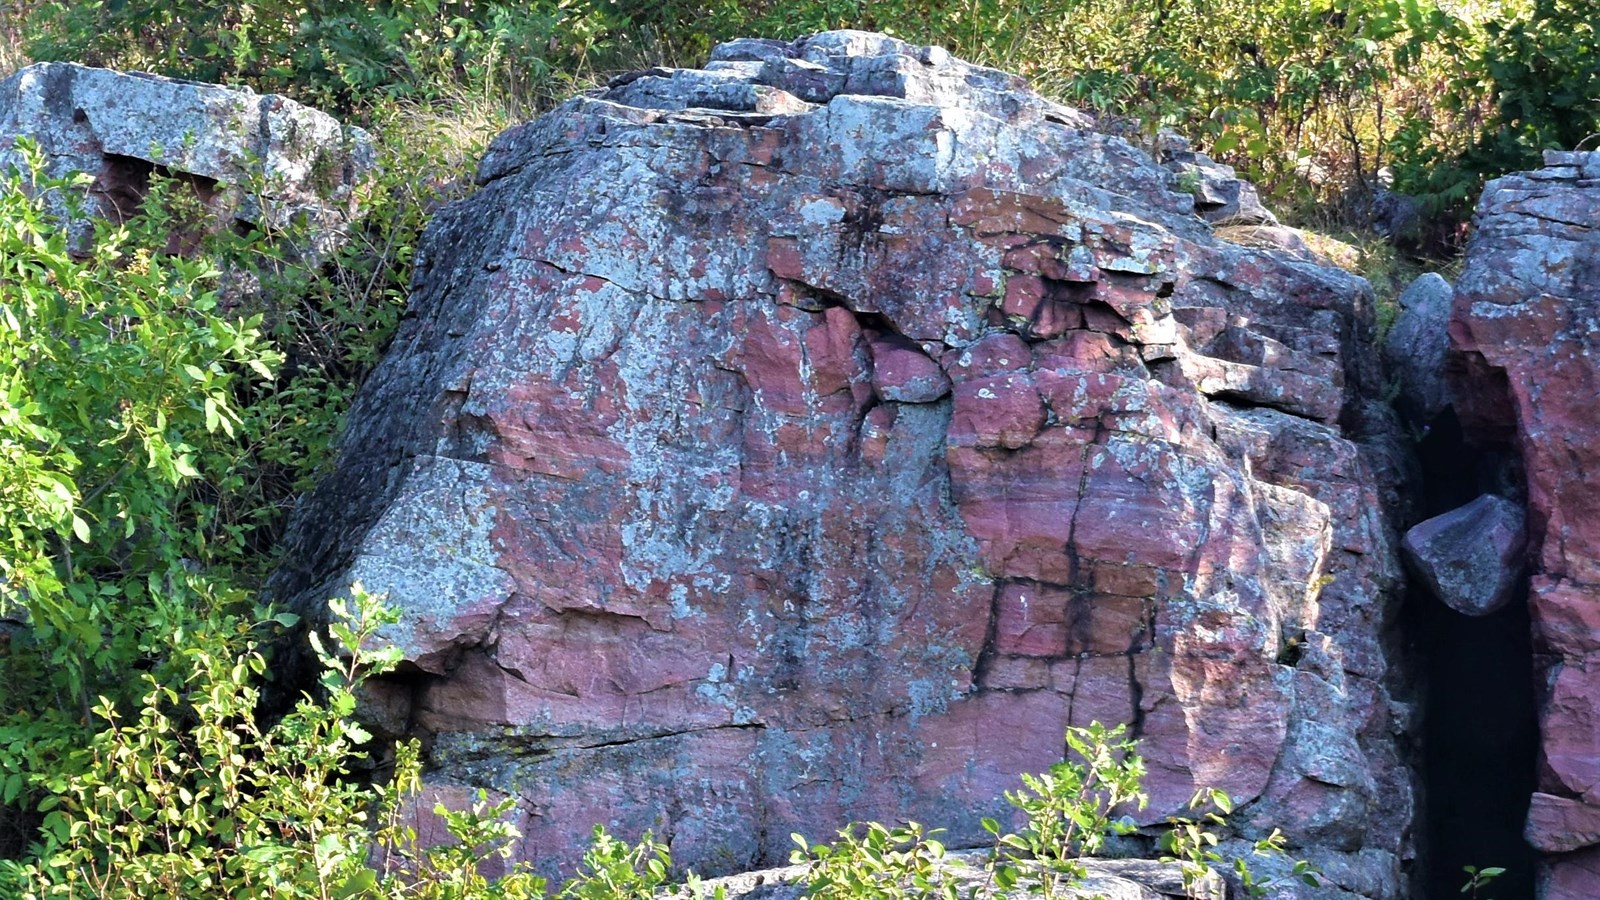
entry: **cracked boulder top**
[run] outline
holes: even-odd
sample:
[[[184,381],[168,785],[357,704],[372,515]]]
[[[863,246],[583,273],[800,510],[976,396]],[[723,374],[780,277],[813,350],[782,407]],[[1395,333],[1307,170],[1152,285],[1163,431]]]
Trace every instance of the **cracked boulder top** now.
[[[0,170],[25,165],[17,140],[31,139],[44,155],[46,174],[58,177],[81,171],[96,178],[89,190],[100,214],[124,218],[136,207],[153,171],[186,178],[213,210],[255,225],[279,230],[298,224],[311,226],[313,245],[332,240],[327,232],[348,222],[355,213],[358,188],[373,168],[373,152],[367,134],[319,111],[279,95],[259,95],[248,90],[64,63],[30,65],[0,83]]]
[[[309,613],[357,580],[398,608],[402,620],[382,634],[405,653],[405,672],[372,685],[368,714],[376,733],[423,738],[432,790],[445,800],[484,788],[517,798],[524,856],[551,872],[571,863],[595,821],[670,837],[674,859],[724,872],[785,859],[790,831],[825,836],[851,819],[911,819],[950,827],[952,840],[983,842],[979,815],[1007,815],[1001,792],[1061,759],[1066,726],[1122,722],[1144,742],[1152,823],[1181,810],[1200,784],[1229,791],[1248,820],[1276,824],[1357,896],[1397,897],[1411,809],[1380,637],[1398,568],[1381,515],[1381,485],[1339,422],[1359,419],[1376,377],[1370,288],[1352,275],[1277,252],[1218,241],[1205,214],[1219,194],[1188,189],[1198,158],[1174,148],[1165,164],[1029,90],[1021,79],[880,35],[833,31],[788,43],[745,39],[719,47],[705,68],[637,72],[497,136],[480,165],[478,192],[439,211],[420,244],[408,314],[352,409],[338,465],[295,516],[275,590]]]

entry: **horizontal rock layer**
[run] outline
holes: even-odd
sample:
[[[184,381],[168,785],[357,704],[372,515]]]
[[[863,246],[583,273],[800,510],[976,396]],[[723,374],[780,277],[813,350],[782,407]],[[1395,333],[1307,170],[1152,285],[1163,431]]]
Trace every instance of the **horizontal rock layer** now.
[[[266,229],[308,228],[306,252],[325,254],[340,240],[339,230],[355,216],[358,189],[374,165],[373,151],[365,132],[280,95],[258,95],[248,90],[64,63],[43,63],[27,67],[0,82],[0,171],[25,163],[16,139],[31,139],[43,154],[45,174],[56,178],[83,172],[95,177],[89,189],[92,211],[119,219],[129,217],[140,205],[153,172],[188,179],[212,212]]]

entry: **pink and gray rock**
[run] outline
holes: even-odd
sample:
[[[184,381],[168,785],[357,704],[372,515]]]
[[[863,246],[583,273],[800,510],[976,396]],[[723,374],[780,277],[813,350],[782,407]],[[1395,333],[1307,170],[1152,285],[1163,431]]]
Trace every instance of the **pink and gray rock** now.
[[[1497,179],[1487,186],[1479,204],[1465,268],[1457,282],[1450,334],[1456,405],[1470,437],[1486,444],[1509,444],[1520,456],[1527,483],[1527,526],[1532,575],[1529,598],[1536,658],[1541,660],[1541,770],[1527,829],[1528,842],[1550,854],[1541,896],[1553,900],[1600,897],[1600,833],[1591,826],[1600,808],[1600,413],[1600,152],[1549,152],[1543,169]]]
[[[1360,398],[1378,389],[1371,290],[1344,272],[1218,241],[1164,168],[1005,75],[879,35],[835,31],[788,43],[740,40],[717,49],[705,70],[651,70],[500,135],[481,162],[479,193],[440,212],[422,245],[409,315],[353,411],[338,468],[300,512],[278,588],[310,605],[356,580],[387,594],[405,617],[386,637],[404,649],[411,674],[373,688],[389,729],[425,737],[430,781],[443,793],[484,785],[520,799],[524,857],[558,867],[594,822],[667,837],[678,860],[723,873],[785,859],[792,830],[818,838],[852,819],[909,817],[950,827],[954,842],[981,840],[978,816],[1004,813],[1001,792],[1061,758],[1066,725],[1128,722],[1150,765],[1148,823],[1178,811],[1200,784],[1232,793],[1245,837],[1282,825],[1297,851],[1337,875],[1323,896],[1399,897],[1412,819],[1412,786],[1396,745],[1408,719],[1386,683],[1398,563],[1375,451],[1391,426]]]
[[[1195,197],[1196,210],[1205,220],[1217,225],[1255,225],[1275,227],[1279,224],[1275,215],[1263,205],[1254,185],[1238,177],[1233,167],[1219,163],[1204,154],[1194,151],[1186,138],[1164,131],[1159,138],[1158,155],[1175,177],[1173,188],[1191,193]]]
[[[41,63],[23,69],[0,83],[0,171],[24,164],[17,139],[32,139],[44,156],[46,174],[58,177],[80,172],[95,176],[88,193],[100,214],[122,218],[136,210],[154,170],[187,178],[210,209],[233,219],[270,229],[309,226],[312,253],[324,254],[339,242],[340,230],[355,216],[358,188],[373,167],[373,152],[366,134],[314,109],[278,95],[258,95],[247,90],[63,63]]]
[[[1426,520],[1408,530],[1401,544],[1407,559],[1428,589],[1450,608],[1467,615],[1483,616],[1505,607],[1526,579],[1524,512],[1520,503],[1486,493],[1466,505]]]

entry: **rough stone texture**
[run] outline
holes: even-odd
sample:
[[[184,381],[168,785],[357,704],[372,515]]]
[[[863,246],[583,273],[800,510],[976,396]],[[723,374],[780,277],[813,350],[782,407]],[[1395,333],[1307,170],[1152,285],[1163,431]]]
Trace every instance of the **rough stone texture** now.
[[[1417,197],[1393,191],[1385,186],[1393,183],[1393,171],[1388,167],[1383,167],[1378,174],[1377,184],[1370,182],[1354,185],[1346,192],[1343,201],[1347,208],[1368,222],[1373,232],[1384,237],[1397,246],[1416,246],[1426,235],[1428,223],[1425,216],[1427,206]]]
[[[1425,521],[1408,530],[1401,545],[1409,564],[1434,595],[1455,611],[1472,616],[1488,615],[1506,606],[1526,578],[1524,511],[1518,503],[1487,493],[1465,505]]]
[[[1078,861],[1088,871],[1083,881],[1056,896],[1072,900],[1165,900],[1170,897],[1188,900],[1227,900],[1226,883],[1214,873],[1199,879],[1187,890],[1184,885],[1181,867],[1176,863],[1164,863],[1145,860],[1084,858]],[[804,895],[805,865],[792,865],[705,880],[706,896],[719,888],[725,892],[726,900],[800,900]],[[973,890],[984,884],[986,876],[982,868],[986,854],[956,852],[947,855],[943,874],[959,887],[960,896],[973,896]],[[1046,896],[1042,890],[1029,890],[1025,875],[1020,887],[1009,895],[1021,898]]]
[[[1175,189],[1192,193],[1195,199],[1196,211],[1207,221],[1217,225],[1256,225],[1274,228],[1280,226],[1277,218],[1262,203],[1254,185],[1237,177],[1234,169],[1193,150],[1186,138],[1164,131],[1158,139],[1158,156],[1174,176],[1173,183]]]
[[[1438,273],[1427,273],[1414,280],[1399,297],[1400,312],[1385,339],[1384,358],[1388,371],[1399,383],[1398,406],[1410,422],[1426,427],[1452,402],[1449,381],[1446,374],[1446,355],[1448,347],[1448,326],[1454,299],[1454,288]]]
[[[481,784],[521,798],[526,855],[553,868],[596,820],[669,838],[675,859],[723,873],[785,859],[790,831],[826,835],[849,819],[910,817],[950,828],[952,842],[981,841],[979,814],[1006,814],[1000,792],[1061,758],[1066,725],[1123,721],[1145,743],[1153,823],[1180,809],[1198,784],[1227,789],[1247,837],[1282,825],[1294,847],[1335,877],[1325,896],[1397,897],[1412,817],[1412,785],[1396,749],[1406,710],[1388,694],[1385,638],[1399,568],[1376,454],[1389,424],[1359,397],[1377,391],[1370,288],[1361,279],[1283,255],[1219,242],[1161,165],[1028,91],[1019,79],[877,35],[835,31],[794,42],[738,41],[718,48],[708,69],[645,72],[500,135],[482,161],[478,194],[439,213],[423,244],[409,316],[354,408],[338,468],[300,512],[277,589],[310,605],[356,579],[389,595],[406,617],[387,637],[404,648],[413,673],[374,688],[383,722],[426,737],[430,778],[443,792]]]
[[[247,90],[63,63],[42,63],[25,68],[0,83],[0,170],[24,164],[15,142],[22,136],[34,140],[45,156],[47,174],[58,177],[81,171],[96,176],[89,193],[102,215],[124,218],[139,205],[153,170],[189,178],[203,202],[229,219],[281,230],[297,223],[311,226],[311,252],[326,253],[338,238],[339,229],[354,215],[357,188],[374,163],[368,136],[322,113],[278,95],[257,95]]]
[[[1529,598],[1536,653],[1540,660],[1542,766],[1528,829],[1529,842],[1549,852],[1595,846],[1600,833],[1564,831],[1561,823],[1592,820],[1600,806],[1600,417],[1595,410],[1600,393],[1600,152],[1547,153],[1545,168],[1491,181],[1480,200],[1465,268],[1457,283],[1450,335],[1457,410],[1470,437],[1487,444],[1511,444],[1520,455],[1527,479],[1529,553],[1533,570]],[[1550,857],[1542,895],[1548,898],[1600,897],[1600,871],[1593,849]]]

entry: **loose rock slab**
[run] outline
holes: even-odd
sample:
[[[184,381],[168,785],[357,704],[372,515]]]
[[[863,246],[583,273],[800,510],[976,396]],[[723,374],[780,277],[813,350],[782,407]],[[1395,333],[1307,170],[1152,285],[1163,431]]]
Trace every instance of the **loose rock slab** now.
[[[278,95],[258,95],[247,90],[63,63],[41,63],[23,69],[0,83],[0,171],[24,164],[16,140],[25,136],[35,142],[46,158],[45,174],[57,178],[80,172],[96,177],[89,193],[100,214],[121,218],[136,210],[154,169],[188,177],[211,209],[249,224],[277,230],[308,226],[311,253],[325,253],[337,243],[339,231],[356,213],[357,189],[375,162],[369,139],[360,129],[344,126],[331,116]]]
[[[520,799],[527,857],[555,869],[595,821],[670,838],[676,860],[725,873],[786,859],[790,832],[827,835],[850,819],[911,817],[980,843],[979,815],[1008,815],[1000,794],[1063,756],[1062,729],[1094,720],[1129,723],[1150,765],[1148,823],[1180,810],[1199,784],[1228,790],[1247,835],[1282,825],[1295,846],[1360,896],[1397,897],[1412,815],[1411,783],[1398,755],[1381,626],[1392,612],[1398,561],[1369,452],[1339,428],[1341,419],[1388,428],[1360,396],[1377,390],[1370,288],[1342,271],[1217,241],[1169,170],[1006,75],[880,35],[835,31],[790,43],[744,40],[718,47],[705,70],[650,70],[500,135],[482,160],[479,193],[439,214],[422,245],[409,317],[355,406],[338,468],[299,514],[278,589],[310,607],[355,580],[388,595],[405,617],[390,633],[413,671],[373,705],[392,732],[424,735],[434,788],[446,795],[483,785]]]
[[[1420,427],[1427,427],[1452,403],[1449,382],[1446,376],[1446,358],[1448,346],[1448,327],[1455,292],[1449,282],[1436,273],[1427,273],[1414,280],[1399,297],[1400,312],[1385,340],[1384,355],[1389,370],[1399,381],[1398,404],[1411,422]]]

